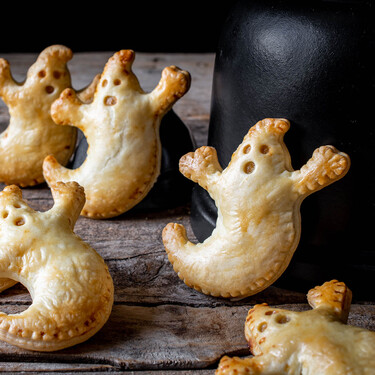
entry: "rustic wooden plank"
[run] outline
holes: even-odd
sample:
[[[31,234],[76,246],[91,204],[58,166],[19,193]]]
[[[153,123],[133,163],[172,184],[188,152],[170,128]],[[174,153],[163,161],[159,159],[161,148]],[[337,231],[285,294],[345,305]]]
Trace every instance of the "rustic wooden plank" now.
[[[106,374],[109,372],[113,373],[115,371],[112,366],[108,365],[84,364],[56,363],[50,364],[52,363],[16,362],[0,362],[0,373],[9,373],[13,374],[20,373],[34,374],[45,373],[53,373],[54,375],[63,374],[68,375],[66,374],[73,373],[86,374],[94,372],[97,374],[103,373]]]
[[[0,343],[0,356],[3,361],[13,361],[21,357],[23,362],[38,361],[57,363],[67,362],[80,363],[107,364],[117,369],[127,370],[136,369],[183,369],[204,368],[213,364],[226,352],[229,346],[233,352],[246,353],[246,343],[243,336],[243,322],[247,307],[238,307],[234,310],[227,307],[216,309],[166,305],[154,307],[115,305],[108,322],[93,338],[80,345],[53,353],[40,353],[23,350],[5,343]],[[17,312],[21,306],[9,306],[8,312]],[[228,320],[232,322],[231,329],[226,329]]]
[[[29,375],[34,374],[47,373],[51,373],[54,375],[67,375],[75,373],[79,373],[81,375],[85,375],[95,373],[95,375],[99,375],[103,374],[108,375],[109,371],[112,374],[117,374],[124,373],[124,371],[114,369],[112,366],[106,365],[74,364],[64,363],[49,364],[51,363],[32,363],[4,362],[0,364],[0,373],[7,373],[15,374],[20,373],[25,373]],[[178,375],[213,375],[215,371],[211,369],[209,370],[177,370],[179,372],[166,370],[146,371],[126,371],[126,375],[174,375],[178,372]]]

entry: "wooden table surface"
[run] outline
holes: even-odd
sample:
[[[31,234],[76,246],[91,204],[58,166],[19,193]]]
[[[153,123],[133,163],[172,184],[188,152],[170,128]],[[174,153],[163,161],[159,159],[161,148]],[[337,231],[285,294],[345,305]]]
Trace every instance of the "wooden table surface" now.
[[[94,337],[79,345],[54,353],[41,353],[28,351],[0,342],[0,372],[57,373],[114,372],[135,371],[140,374],[213,374],[221,357],[225,354],[232,355],[250,355],[243,333],[244,323],[248,310],[256,303],[264,302],[292,309],[299,310],[307,308],[305,294],[277,288],[273,286],[256,295],[240,301],[234,301],[206,296],[187,287],[177,276],[168,260],[162,243],[161,232],[165,225],[172,221],[186,225],[189,238],[194,241],[194,237],[189,220],[189,203],[184,206],[156,212],[131,212],[109,220],[92,220],[80,216],[74,231],[98,252],[108,264],[115,285],[115,300],[112,313],[107,323]],[[190,129],[195,139],[197,147],[206,144],[209,119],[212,77],[214,65],[214,54],[159,54],[137,53],[133,68],[144,90],[149,92],[156,86],[163,68],[169,65],[176,65],[191,72],[192,82],[189,92],[174,105],[174,110]],[[76,53],[68,65],[72,76],[73,88],[79,89],[87,85],[102,68],[113,52]],[[31,298],[26,288],[19,284],[2,293],[0,300],[1,312],[12,313],[23,311],[31,304]],[[365,302],[352,305],[349,323],[375,330],[375,310],[374,303]],[[35,210],[45,211],[52,206],[52,199],[49,189],[45,184],[36,187],[23,189],[23,196]],[[20,82],[24,79],[28,68],[36,59],[36,54],[5,54],[1,56],[9,60],[14,78]],[[4,129],[9,120],[7,108],[2,101],[0,107],[0,124]]]

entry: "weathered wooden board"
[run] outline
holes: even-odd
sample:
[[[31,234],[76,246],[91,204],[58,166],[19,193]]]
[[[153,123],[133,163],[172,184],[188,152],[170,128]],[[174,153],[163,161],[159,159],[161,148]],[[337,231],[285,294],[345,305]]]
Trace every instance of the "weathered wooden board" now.
[[[119,217],[108,220],[93,220],[81,217],[76,224],[75,232],[99,252],[108,264],[115,286],[115,302],[110,319],[100,332],[83,344],[54,353],[31,352],[0,342],[0,372],[57,373],[100,373],[128,371],[132,373],[168,375],[176,373],[186,375],[198,374],[205,375],[213,373],[222,355],[249,355],[243,331],[247,311],[255,304],[264,302],[286,308],[301,310],[307,308],[305,294],[278,288],[272,286],[257,295],[238,301],[234,301],[206,296],[186,286],[177,276],[168,260],[162,243],[161,231],[169,221],[185,224],[190,240],[195,240],[189,221],[189,204],[181,207],[151,212],[130,211]],[[174,110],[191,130],[198,146],[205,144],[208,130],[214,56],[210,54],[177,54],[159,55],[138,53],[133,67],[144,89],[148,92],[156,85],[165,66],[176,65],[189,71],[193,77],[190,91],[175,105]],[[69,63],[74,87],[78,89],[86,86],[103,67],[111,53],[77,53]],[[0,294],[0,310],[9,313],[17,313],[27,308],[32,301],[26,288],[19,284]],[[44,184],[36,187],[23,189],[23,196],[35,210],[47,211],[53,203],[49,188]],[[375,306],[371,304],[354,304],[348,323],[375,330]],[[30,64],[35,60],[36,55],[4,55],[10,62],[13,75],[17,80],[22,81]],[[0,126],[4,129],[9,119],[7,109],[0,101]]]

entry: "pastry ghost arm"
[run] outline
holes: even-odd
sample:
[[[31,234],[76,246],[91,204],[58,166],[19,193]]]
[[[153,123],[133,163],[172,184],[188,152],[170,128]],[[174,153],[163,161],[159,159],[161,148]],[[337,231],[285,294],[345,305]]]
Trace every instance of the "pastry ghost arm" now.
[[[66,88],[61,94],[59,98],[52,104],[51,109],[51,116],[55,123],[59,125],[72,125],[74,122],[74,125],[83,131],[84,130],[80,120],[82,119],[83,115],[82,107],[86,104],[79,98],[77,94],[74,90],[70,88]]]
[[[81,101],[85,103],[89,103],[92,102],[95,92],[101,76],[100,74],[97,74],[89,85],[81,89],[76,91],[78,97]]]
[[[60,216],[66,217],[67,218],[72,229],[73,229],[75,224],[79,217],[85,202],[85,196],[84,189],[76,182],[72,181],[67,183],[59,182],[51,185],[51,191],[54,201],[54,205],[51,210],[53,212],[58,212]]]
[[[340,152],[333,146],[322,146],[315,150],[312,156],[306,164],[299,170],[293,172],[292,176],[295,181],[295,188],[301,195],[306,196],[321,189],[326,186],[343,177],[349,169],[350,165],[350,161],[349,156],[344,153]]]
[[[19,85],[15,82],[11,74],[9,62],[6,60],[2,58],[0,58],[0,95],[6,104],[7,103],[8,103],[11,97],[15,95],[18,91],[18,89]]]
[[[339,320],[343,323],[347,323],[352,297],[352,292],[344,283],[336,280],[332,280],[314,288],[309,291],[307,296],[310,306],[315,309],[320,309],[320,310],[330,314],[338,320]]]
[[[212,147],[206,146],[202,146],[195,151],[188,153],[181,158],[179,164],[180,172],[186,177],[197,183],[202,187],[209,192],[211,196],[215,196],[215,187],[216,187],[222,172],[222,168],[219,163],[216,150]]]
[[[174,103],[179,99],[189,90],[191,79],[190,74],[186,71],[182,70],[175,66],[170,66],[163,69],[162,76],[158,84],[153,91],[148,94],[155,116],[162,116],[169,110],[170,110]]]

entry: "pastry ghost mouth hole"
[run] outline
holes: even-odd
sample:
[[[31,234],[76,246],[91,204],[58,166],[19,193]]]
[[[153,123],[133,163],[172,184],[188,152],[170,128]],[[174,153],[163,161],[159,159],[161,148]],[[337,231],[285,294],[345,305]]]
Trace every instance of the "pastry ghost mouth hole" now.
[[[114,96],[106,96],[104,99],[104,104],[107,106],[112,106],[116,104],[117,102],[117,98]]]
[[[48,87],[47,85],[45,89],[48,94],[49,94],[53,93],[55,89],[54,88],[54,87],[49,85]]]
[[[23,226],[25,223],[25,219],[22,217],[17,217],[14,221],[14,225],[19,226]]]
[[[243,167],[243,171],[247,174],[249,174],[253,172],[255,168],[255,163],[251,161],[247,162]]]
[[[267,145],[264,145],[260,146],[260,152],[263,154],[268,154],[269,152],[269,147]]]

